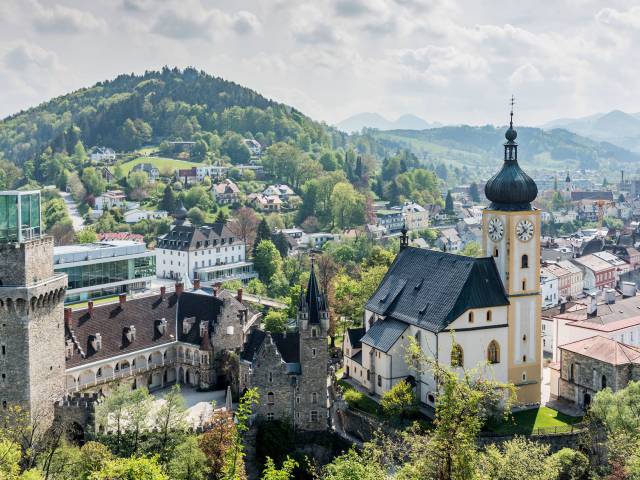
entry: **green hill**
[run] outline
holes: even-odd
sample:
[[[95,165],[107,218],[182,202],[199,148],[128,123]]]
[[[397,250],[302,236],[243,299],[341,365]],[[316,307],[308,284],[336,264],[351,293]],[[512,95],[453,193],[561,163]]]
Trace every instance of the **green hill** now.
[[[0,156],[19,165],[33,159],[50,145],[53,151],[71,152],[79,139],[88,148],[95,145],[107,146],[120,151],[129,151],[148,144],[158,144],[165,140],[192,139],[202,132],[218,132],[220,136],[229,131],[245,136],[249,132],[260,142],[267,145],[282,140],[295,142],[306,150],[313,144],[329,146],[343,143],[345,135],[312,120],[293,108],[266,98],[254,91],[236,84],[191,68],[183,70],[165,68],[160,71],[150,71],[141,75],[127,74],[54,99],[0,121]]]

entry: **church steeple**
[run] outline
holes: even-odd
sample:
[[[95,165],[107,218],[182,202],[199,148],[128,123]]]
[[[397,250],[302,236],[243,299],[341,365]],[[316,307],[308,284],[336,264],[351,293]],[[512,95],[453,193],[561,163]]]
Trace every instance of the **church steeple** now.
[[[310,274],[306,292],[301,292],[299,304],[299,310],[307,314],[307,319],[310,324],[320,324],[327,312],[327,306],[325,297],[320,288],[315,273],[314,261],[311,257],[311,263]]]

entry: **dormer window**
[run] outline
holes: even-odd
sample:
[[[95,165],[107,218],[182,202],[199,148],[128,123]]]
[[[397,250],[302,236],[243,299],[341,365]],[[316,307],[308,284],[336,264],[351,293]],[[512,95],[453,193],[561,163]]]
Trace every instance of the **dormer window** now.
[[[200,335],[201,339],[205,335],[207,328],[207,322],[205,321],[201,321],[199,327]]]
[[[124,329],[124,334],[128,342],[131,343],[135,340],[136,334],[136,330],[135,326],[131,325],[132,326],[126,327]]]
[[[167,322],[166,318],[163,318],[157,322],[157,328],[158,332],[160,335],[164,335],[166,332],[167,326]]]
[[[100,333],[95,333],[97,334],[91,336],[90,339],[90,343],[92,348],[96,352],[100,350],[102,346],[102,342],[101,335]]]
[[[191,329],[195,323],[196,320],[195,317],[188,317],[183,320],[183,334],[188,334]]]

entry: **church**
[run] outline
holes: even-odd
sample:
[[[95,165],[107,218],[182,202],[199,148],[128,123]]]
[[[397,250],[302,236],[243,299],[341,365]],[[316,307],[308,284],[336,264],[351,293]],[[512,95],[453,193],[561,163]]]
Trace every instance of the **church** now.
[[[490,203],[484,210],[482,222],[484,258],[474,258],[408,246],[406,231],[402,234],[400,251],[378,288],[366,304],[363,328],[350,330],[345,337],[344,352],[345,375],[375,395],[381,396],[403,379],[415,385],[416,395],[423,404],[435,406],[438,386],[431,372],[416,373],[405,361],[405,352],[410,336],[414,338],[428,357],[460,371],[479,367],[487,377],[516,385],[518,405],[535,404],[540,402],[542,368],[541,362],[540,245],[540,211],[531,206],[538,193],[536,184],[520,167],[512,111],[510,125],[505,135],[503,166],[485,185],[485,194]]]

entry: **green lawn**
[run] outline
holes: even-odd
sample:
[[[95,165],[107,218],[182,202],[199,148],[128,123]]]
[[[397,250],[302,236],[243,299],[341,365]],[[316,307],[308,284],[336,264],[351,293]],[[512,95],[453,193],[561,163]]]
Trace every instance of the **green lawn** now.
[[[111,296],[109,297],[97,298],[93,300],[94,305],[116,302],[119,297],[117,296]],[[79,302],[65,305],[65,307],[70,307],[75,310],[87,308],[87,301],[82,301],[84,302]]]
[[[486,430],[496,433],[505,434],[513,434],[518,433],[525,434],[529,434],[533,432],[537,429],[543,429],[552,431],[557,427],[560,432],[571,425],[581,422],[582,417],[572,417],[546,407],[541,407],[537,409],[526,410],[514,413],[510,419],[500,422],[491,422],[486,426]]]
[[[344,398],[351,407],[352,407],[370,414],[378,416],[382,414],[382,409],[378,403],[363,393],[357,390],[344,380],[338,380],[338,384],[344,389]]]
[[[174,170],[188,168],[201,165],[199,163],[162,157],[143,156],[122,164],[122,168],[125,175],[127,175],[134,166],[141,163],[149,163],[161,170],[167,167],[173,168]],[[110,167],[111,171],[113,171],[114,167]]]

